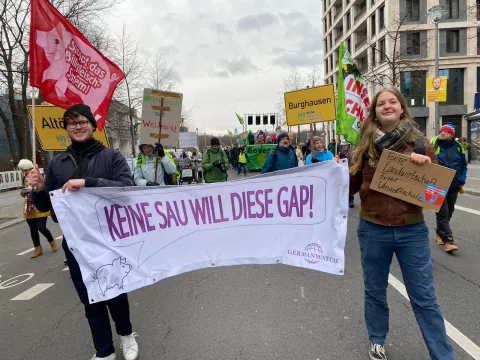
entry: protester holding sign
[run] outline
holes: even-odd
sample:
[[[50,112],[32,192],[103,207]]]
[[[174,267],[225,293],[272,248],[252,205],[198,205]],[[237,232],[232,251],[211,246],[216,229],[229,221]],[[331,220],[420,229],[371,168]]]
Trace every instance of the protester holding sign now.
[[[277,147],[273,150],[269,152],[266,159],[262,170],[262,174],[266,173],[298,167],[298,160],[295,151],[291,148],[290,144],[290,140],[287,133],[283,132],[277,136]]]
[[[157,145],[156,154],[153,145],[147,144],[141,144],[139,148],[141,156],[137,161],[134,177],[135,184],[138,186],[148,186],[171,185],[173,184],[172,176],[177,170],[176,166],[173,160],[168,157],[161,145]]]
[[[49,192],[58,189],[73,191],[77,191],[85,187],[122,187],[134,185],[128,164],[123,156],[116,150],[108,149],[100,142],[92,137],[96,127],[96,123],[90,108],[85,105],[77,104],[69,108],[64,115],[64,125],[72,143],[65,152],[54,158],[49,164],[45,181],[37,166],[31,170],[27,178],[28,183],[34,190],[32,194],[35,206],[41,211],[48,211],[52,210],[52,206]],[[130,320],[130,312],[127,294],[122,294],[110,300],[90,304],[87,291],[79,265],[72,252],[76,249],[76,240],[69,244],[64,236],[62,246],[66,255],[72,280],[81,301],[85,307],[85,314],[89,323],[96,351],[95,355],[92,360],[108,359],[112,360],[116,358],[113,343],[110,323],[109,312],[116,325],[116,331],[121,337],[121,342],[125,360],[136,360],[138,356],[138,348]],[[56,221],[55,213],[52,211],[52,217]]]
[[[411,161],[418,165],[437,161],[433,147],[419,131],[408,113],[405,101],[401,94],[396,88],[389,87],[379,91],[372,101],[371,111],[361,129],[360,138],[353,153],[350,171],[350,196],[360,191],[361,202],[360,221],[358,229],[365,289],[365,318],[370,340],[369,355],[371,359],[387,359],[384,346],[389,328],[389,313],[387,299],[387,289],[390,266],[394,252],[400,264],[405,285],[418,323],[432,359],[454,360],[453,351],[448,339],[443,318],[435,293],[433,277],[433,263],[430,253],[428,234],[421,207],[370,189],[370,185],[377,167],[381,153],[386,149],[409,155]],[[422,147],[414,146],[421,141]],[[426,155],[419,154],[423,151]]]
[[[451,253],[458,250],[457,246],[454,242],[453,234],[450,225],[450,221],[454,211],[459,191],[466,181],[467,171],[467,164],[464,147],[461,143],[455,140],[455,125],[448,123],[440,128],[439,136],[433,138],[431,142],[434,145],[436,154],[440,165],[455,170],[456,173],[443,203],[440,209],[436,214],[437,227],[436,234],[436,240],[438,245],[445,245],[445,251]]]
[[[203,159],[202,167],[204,171],[205,182],[208,183],[224,182],[227,181],[227,170],[230,166],[228,158],[224,150],[220,149],[220,143],[218,138],[212,136],[211,141],[211,149],[206,150]]]

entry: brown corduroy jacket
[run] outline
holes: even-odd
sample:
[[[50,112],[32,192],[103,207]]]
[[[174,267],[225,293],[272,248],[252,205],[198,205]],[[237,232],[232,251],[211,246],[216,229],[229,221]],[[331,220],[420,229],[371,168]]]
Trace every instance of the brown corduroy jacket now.
[[[389,226],[400,226],[414,224],[424,221],[423,208],[379,192],[370,189],[370,185],[380,159],[376,159],[374,167],[370,166],[368,159],[363,158],[362,168],[354,175],[350,175],[350,196],[360,192],[361,204],[360,218],[367,221],[380,225]],[[430,157],[433,163],[437,164],[437,158],[433,147],[426,137],[424,138],[425,154]],[[414,149],[413,143],[408,145],[403,145],[393,151],[410,156]]]

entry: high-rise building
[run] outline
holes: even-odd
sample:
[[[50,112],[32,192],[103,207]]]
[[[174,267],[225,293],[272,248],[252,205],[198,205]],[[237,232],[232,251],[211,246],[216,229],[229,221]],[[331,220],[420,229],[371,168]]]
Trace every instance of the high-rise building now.
[[[435,104],[426,100],[427,78],[435,76],[435,27],[428,15],[428,10],[435,5],[443,5],[444,13],[439,24],[439,76],[447,76],[447,100],[439,104],[440,125],[451,122],[457,127],[456,137],[468,136],[477,149],[472,149],[472,154],[480,159],[480,134],[474,134],[464,116],[473,111],[475,93],[480,91],[480,38],[476,36],[480,28],[480,0],[323,0],[323,25],[324,74],[325,82],[337,85],[339,46],[342,40],[355,60],[358,67],[368,80],[371,98],[383,86],[392,85],[400,88],[409,106],[409,111],[428,138],[435,135]]]

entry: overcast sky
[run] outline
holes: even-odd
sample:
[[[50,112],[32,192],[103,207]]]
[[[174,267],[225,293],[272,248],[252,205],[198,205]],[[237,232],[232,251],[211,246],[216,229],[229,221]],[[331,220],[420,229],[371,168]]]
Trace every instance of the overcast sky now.
[[[106,20],[111,32],[120,33],[124,23],[132,37],[139,40],[142,53],[153,57],[160,48],[172,64],[179,83],[176,90],[184,94],[184,108],[194,108],[193,117],[200,134],[206,133],[226,133],[226,129],[242,128],[234,114],[275,112],[284,80],[292,66],[301,67],[306,73],[314,61],[320,65],[322,44],[321,31],[321,2],[317,0],[171,0],[125,0],[119,9]]]

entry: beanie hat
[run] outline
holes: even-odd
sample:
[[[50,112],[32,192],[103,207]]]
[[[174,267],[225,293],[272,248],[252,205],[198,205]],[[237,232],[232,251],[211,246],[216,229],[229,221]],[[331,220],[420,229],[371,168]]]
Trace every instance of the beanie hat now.
[[[29,170],[34,168],[33,162],[27,159],[21,159],[18,164],[19,171],[20,170]]]
[[[211,140],[211,146],[220,145],[220,142],[218,138],[216,137],[212,137]]]
[[[318,136],[314,136],[313,139],[314,145],[317,141],[321,141],[323,144],[323,140],[322,138]]]
[[[440,132],[445,131],[449,133],[453,136],[455,136],[455,126],[453,124],[449,123],[447,123],[440,128]]]
[[[90,107],[84,104],[74,104],[76,105],[72,105],[69,109],[68,108],[64,114],[64,126],[66,129],[65,118],[67,117],[73,113],[77,113],[84,116],[89,120],[95,130],[97,126],[96,121],[91,111]]]
[[[285,132],[281,132],[283,133],[278,134],[276,138],[276,141],[277,145],[281,143],[279,142],[284,138],[289,138],[289,135]]]

